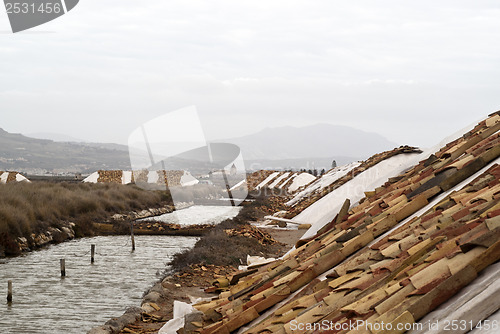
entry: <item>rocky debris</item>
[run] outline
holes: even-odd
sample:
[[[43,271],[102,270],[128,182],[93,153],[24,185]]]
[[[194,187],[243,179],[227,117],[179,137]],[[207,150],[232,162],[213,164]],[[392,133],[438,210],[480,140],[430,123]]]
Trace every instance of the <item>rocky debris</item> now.
[[[234,267],[228,266],[205,265],[199,264],[194,264],[183,270],[173,275],[171,280],[167,279],[163,281],[166,282],[172,281],[176,284],[191,287],[202,287],[204,288],[212,286],[214,281],[218,279],[226,277],[233,274],[236,270]]]
[[[148,218],[154,217],[173,212],[176,207],[172,206],[167,206],[159,208],[153,208],[136,212],[131,212],[123,214],[115,214],[108,220],[102,223],[93,223],[95,230],[99,233],[106,234],[123,233],[123,223],[129,223],[133,222],[134,226],[134,231],[136,234],[155,235],[159,234],[164,235],[177,235],[200,236],[214,228],[214,225],[210,224],[202,224],[185,226],[173,223],[167,223],[155,220],[148,220]]]
[[[287,209],[286,208],[285,204],[288,200],[288,198],[283,196],[270,196],[272,197],[267,197],[267,201],[266,205],[260,206],[255,209],[267,215],[271,215],[277,212],[278,212],[282,211]]]
[[[111,328],[110,326],[104,325],[102,326],[96,327],[92,329],[87,333],[89,334],[108,334],[112,333]]]
[[[140,319],[143,315],[143,309],[135,307],[131,307],[127,309],[123,315],[117,318],[114,318],[106,322],[105,325],[94,328],[89,331],[88,334],[112,334],[119,333],[128,325]]]
[[[147,221],[138,221],[134,222],[134,231],[138,234],[155,234],[178,235],[195,235],[197,236],[202,235],[215,227],[215,225],[211,224],[205,224],[191,225],[185,226],[178,224],[153,221],[145,220]]]
[[[18,245],[21,252],[27,251],[31,251],[33,249],[40,248],[54,242],[61,242],[67,240],[73,239],[75,236],[74,228],[75,224],[71,222],[68,222],[64,224],[66,225],[59,228],[52,227],[48,227],[46,231],[38,233],[32,233],[29,238],[19,237],[16,241]]]
[[[251,225],[244,225],[234,229],[228,229],[224,230],[227,235],[232,236],[242,236],[248,238],[253,238],[257,240],[261,244],[273,244],[278,243],[270,234],[255,227]]]
[[[5,253],[18,255],[23,252],[29,251],[43,247],[53,243],[59,243],[64,241],[73,239],[75,236],[75,223],[71,222],[61,222],[59,227],[47,227],[43,232],[33,233],[28,237],[18,237],[8,244],[11,246],[6,249],[0,247],[0,257],[5,257]],[[119,222],[124,222],[161,215],[167,213],[174,211],[174,206],[165,206],[158,208],[153,208],[136,212],[131,212],[124,214],[115,214],[109,220],[102,223],[93,223],[94,228],[97,233],[108,234],[115,234],[114,223]],[[211,225],[202,225],[184,229],[180,225],[154,222],[137,222],[133,225],[137,227],[138,233],[151,234],[167,234],[194,235],[199,236],[214,227]]]
[[[157,216],[164,214],[173,212],[176,207],[168,205],[163,207],[157,208],[153,208],[136,212],[138,211],[132,211],[128,213],[122,214],[116,214],[111,217],[110,221],[129,221]]]
[[[193,312],[184,316],[185,323],[184,328],[184,333],[194,333],[198,331],[202,326],[203,322],[203,312],[197,311]]]

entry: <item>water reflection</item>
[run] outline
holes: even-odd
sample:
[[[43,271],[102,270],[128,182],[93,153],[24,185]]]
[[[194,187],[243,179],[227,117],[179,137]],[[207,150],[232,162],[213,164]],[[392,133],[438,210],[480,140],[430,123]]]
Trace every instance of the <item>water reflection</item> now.
[[[5,333],[85,333],[91,328],[102,324],[111,318],[120,316],[128,306],[140,306],[142,294],[157,278],[156,273],[162,271],[174,254],[194,245],[198,239],[193,237],[135,236],[136,248],[135,252],[131,252],[130,236],[102,236],[76,240],[57,245],[19,257],[10,259],[3,259],[0,265],[0,290],[2,298],[0,302],[0,332]],[[6,300],[8,279],[13,281],[13,303],[9,307]],[[59,261],[63,257],[66,261],[66,278],[61,278]],[[91,244],[96,244],[95,264],[90,264],[90,252]]]

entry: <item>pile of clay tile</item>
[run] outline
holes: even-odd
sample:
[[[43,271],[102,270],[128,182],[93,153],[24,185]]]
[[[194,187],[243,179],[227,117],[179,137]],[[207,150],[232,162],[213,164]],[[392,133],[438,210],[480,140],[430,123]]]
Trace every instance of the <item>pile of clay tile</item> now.
[[[317,177],[305,172],[278,171],[268,170],[261,170],[247,175],[247,186],[249,191],[258,190],[264,188],[283,190],[288,194],[294,193],[305,187],[317,179]],[[298,182],[298,185],[293,184]]]
[[[225,229],[224,231],[227,235],[232,236],[241,236],[255,239],[261,244],[273,244],[278,243],[270,234],[266,232],[251,225],[242,225],[237,228],[231,229]]]
[[[17,172],[8,172],[0,171],[0,183],[6,183],[17,182],[20,180],[27,180],[26,178],[19,173]]]
[[[275,172],[271,170],[260,170],[258,171],[257,171],[247,175],[247,179],[246,184],[247,182],[248,191],[254,191],[259,184],[269,176]]]
[[[302,244],[281,259],[237,275],[228,290],[211,301],[198,304],[194,307],[204,313],[204,321],[199,333],[230,333],[247,326],[245,333],[344,333],[350,330],[328,331],[319,328],[296,330],[294,324],[317,324],[327,320],[337,324],[348,324],[361,320],[371,323],[407,324],[417,321],[475,279],[482,270],[500,259],[500,166],[495,163],[500,153],[500,111],[481,122],[472,130],[398,177],[391,178],[387,183],[371,192],[356,206],[349,210],[348,200],[336,218],[309,241]]]
[[[184,174],[184,172],[183,171],[175,170],[159,170],[157,172],[159,176],[157,183],[157,184],[164,185],[162,184],[172,187],[177,186],[181,186],[181,179]]]
[[[157,173],[157,179],[156,183],[159,185],[181,186],[181,178],[185,173],[182,171],[160,170],[151,172],[146,170],[144,171],[140,171],[126,172],[124,173],[131,173],[131,183],[140,182],[148,183],[148,173]],[[124,171],[120,170],[99,170],[97,182],[100,183],[112,183],[123,184],[123,179]]]
[[[122,182],[123,171],[121,170],[99,170],[98,172],[99,176],[97,182],[100,183],[116,183],[121,184]]]
[[[137,183],[148,183],[149,175],[149,171],[147,170],[136,170],[132,171],[132,180]]]
[[[366,170],[374,166],[380,162],[400,154],[404,154],[421,153],[422,151],[417,148],[409,146],[402,146],[392,150],[376,154],[361,163],[361,164],[345,175],[337,180],[329,186],[322,189],[321,190],[301,199],[297,204],[287,210],[287,214],[283,217],[291,219],[303,210],[342,185],[348,182],[356,176]]]
[[[181,178],[184,174],[184,171],[174,170],[159,170],[155,171],[143,170],[137,170],[132,172],[132,183],[148,183],[150,178],[150,173],[156,173],[156,184],[161,185],[169,184],[169,180],[172,186],[181,186]]]

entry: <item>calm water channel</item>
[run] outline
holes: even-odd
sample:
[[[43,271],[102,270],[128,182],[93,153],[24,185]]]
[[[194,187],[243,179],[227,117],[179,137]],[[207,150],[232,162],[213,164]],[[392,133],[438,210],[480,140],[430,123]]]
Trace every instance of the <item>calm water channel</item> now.
[[[199,238],[191,237],[149,236],[135,235],[136,251],[131,253],[130,236],[104,236],[74,240],[33,252],[17,258],[0,259],[0,333],[85,333],[91,328],[102,324],[111,318],[120,316],[128,306],[140,306],[143,292],[158,279],[157,274],[165,269],[165,263],[169,262],[174,254],[193,246]],[[7,303],[7,280],[13,280],[13,302],[10,307]],[[60,258],[66,259],[66,278],[60,278]],[[91,243],[96,245],[95,264],[90,264],[90,253]],[[238,212],[234,212],[229,215],[234,216]]]

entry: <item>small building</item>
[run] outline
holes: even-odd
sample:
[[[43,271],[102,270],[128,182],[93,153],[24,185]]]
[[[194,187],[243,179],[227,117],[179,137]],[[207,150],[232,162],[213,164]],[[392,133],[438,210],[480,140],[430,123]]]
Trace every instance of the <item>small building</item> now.
[[[234,163],[233,163],[230,169],[230,175],[233,176],[237,174],[237,169]]]

